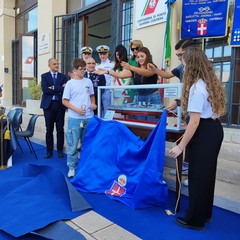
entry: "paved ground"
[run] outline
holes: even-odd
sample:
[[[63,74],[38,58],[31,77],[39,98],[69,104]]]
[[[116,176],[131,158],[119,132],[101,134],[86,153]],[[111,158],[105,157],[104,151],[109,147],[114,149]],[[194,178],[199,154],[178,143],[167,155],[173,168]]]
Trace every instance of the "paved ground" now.
[[[129,232],[112,222],[93,211],[90,211],[70,221],[67,221],[67,224],[78,231],[88,240],[120,240],[134,240],[141,239]]]

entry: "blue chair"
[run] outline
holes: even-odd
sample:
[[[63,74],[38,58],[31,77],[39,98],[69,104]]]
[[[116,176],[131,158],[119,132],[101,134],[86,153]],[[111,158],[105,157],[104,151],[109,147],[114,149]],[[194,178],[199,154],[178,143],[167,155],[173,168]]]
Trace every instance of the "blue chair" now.
[[[8,120],[12,123],[14,116],[16,112],[16,110],[15,109],[11,109],[7,114]]]
[[[23,108],[15,108],[16,113],[17,112],[19,112],[23,113]],[[22,114],[19,120],[20,126],[22,123]]]
[[[32,115],[30,119],[26,130],[20,131],[15,131],[15,133],[17,137],[21,137],[25,139],[25,141],[26,141],[31,153],[34,153],[36,159],[38,159],[35,151],[30,140],[30,136],[31,138],[34,134],[35,127],[36,121],[38,117],[38,116],[39,115],[36,114]],[[18,141],[18,145],[20,146],[21,149],[21,147]]]
[[[23,112],[19,111],[15,111],[14,118],[13,116],[12,122],[12,126],[14,131],[19,131],[19,129],[22,130],[21,128],[22,116]]]

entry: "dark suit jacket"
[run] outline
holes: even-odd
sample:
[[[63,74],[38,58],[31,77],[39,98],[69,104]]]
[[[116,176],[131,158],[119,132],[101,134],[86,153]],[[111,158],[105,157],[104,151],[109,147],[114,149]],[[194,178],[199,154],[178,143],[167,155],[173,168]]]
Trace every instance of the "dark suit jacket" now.
[[[98,94],[97,90],[98,86],[105,86],[106,84],[106,80],[104,75],[100,75],[93,73],[92,74],[90,78],[89,75],[88,71],[86,71],[84,77],[88,78],[92,81],[94,89],[95,101],[97,105],[98,103]],[[98,109],[94,110],[94,114],[98,115],[97,114],[97,110]],[[101,106],[102,104],[102,99],[101,101]],[[101,110],[103,107],[102,105]]]
[[[62,107],[65,108],[62,104],[62,96],[64,89],[65,88],[61,86],[67,82],[67,76],[63,74],[58,72],[55,86],[54,84],[52,76],[51,71],[44,73],[41,76],[41,83],[42,91],[43,93],[40,107],[44,109],[47,109],[50,105],[51,102],[54,95],[58,96],[58,98],[60,102]],[[49,89],[49,87],[53,86],[54,85],[54,89]]]
[[[88,77],[88,71],[86,71],[84,77],[88,78],[92,81],[94,89],[95,96],[97,96],[97,87],[100,86],[105,86],[106,84],[106,80],[104,75],[99,75],[95,73],[92,73],[92,77]]]

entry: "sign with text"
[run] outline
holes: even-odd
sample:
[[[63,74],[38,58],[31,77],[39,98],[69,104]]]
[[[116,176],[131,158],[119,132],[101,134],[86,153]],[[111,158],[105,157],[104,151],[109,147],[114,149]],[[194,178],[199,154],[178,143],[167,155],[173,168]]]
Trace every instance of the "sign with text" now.
[[[240,0],[235,0],[234,14],[232,26],[231,37],[230,45],[235,46],[240,46]]]
[[[38,42],[38,51],[39,55],[46,54],[44,53],[48,53],[50,52],[49,47],[50,43],[49,38],[49,34],[43,34],[43,35],[39,37]]]
[[[177,98],[178,94],[178,88],[165,88],[164,91],[164,97],[167,98]]]
[[[214,37],[218,37],[225,36],[227,32],[227,20],[228,4],[228,0],[183,0],[182,5],[182,15],[181,34],[181,38],[199,38]]]
[[[167,5],[165,4],[165,0],[140,0],[136,5],[136,10],[135,25],[136,29],[138,29],[156,24],[163,22],[165,22],[167,17]]]

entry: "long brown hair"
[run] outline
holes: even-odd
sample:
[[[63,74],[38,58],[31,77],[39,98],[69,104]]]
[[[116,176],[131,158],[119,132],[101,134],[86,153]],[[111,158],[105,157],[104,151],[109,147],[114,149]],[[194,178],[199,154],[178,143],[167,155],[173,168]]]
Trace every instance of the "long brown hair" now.
[[[146,59],[144,63],[144,64],[146,67],[148,63],[151,63],[155,65],[153,62],[152,57],[152,56],[149,49],[147,47],[143,47],[139,49],[138,53],[140,53],[141,52],[146,54]],[[140,67],[140,65],[138,62],[138,67]]]
[[[144,67],[147,68],[147,64],[150,63],[154,65],[156,68],[157,66],[153,63],[152,56],[149,49],[147,47],[143,47],[139,49],[138,53],[139,53],[141,52],[146,54],[146,58],[144,63]],[[134,73],[134,77],[136,77],[137,73],[135,71]],[[141,67],[141,66],[138,62],[137,67]],[[143,76],[142,77],[143,79]]]
[[[186,49],[186,50],[183,56],[183,63],[185,63],[183,79],[184,79],[183,92],[183,99],[182,104],[183,114],[187,116],[187,109],[189,94],[190,87],[196,83],[200,78],[205,82],[207,91],[209,95],[208,100],[211,104],[214,116],[213,117],[221,116],[225,114],[226,95],[223,86],[221,82],[217,77],[214,70],[213,65],[209,60],[206,55],[204,51],[199,48],[194,47],[190,47]]]

